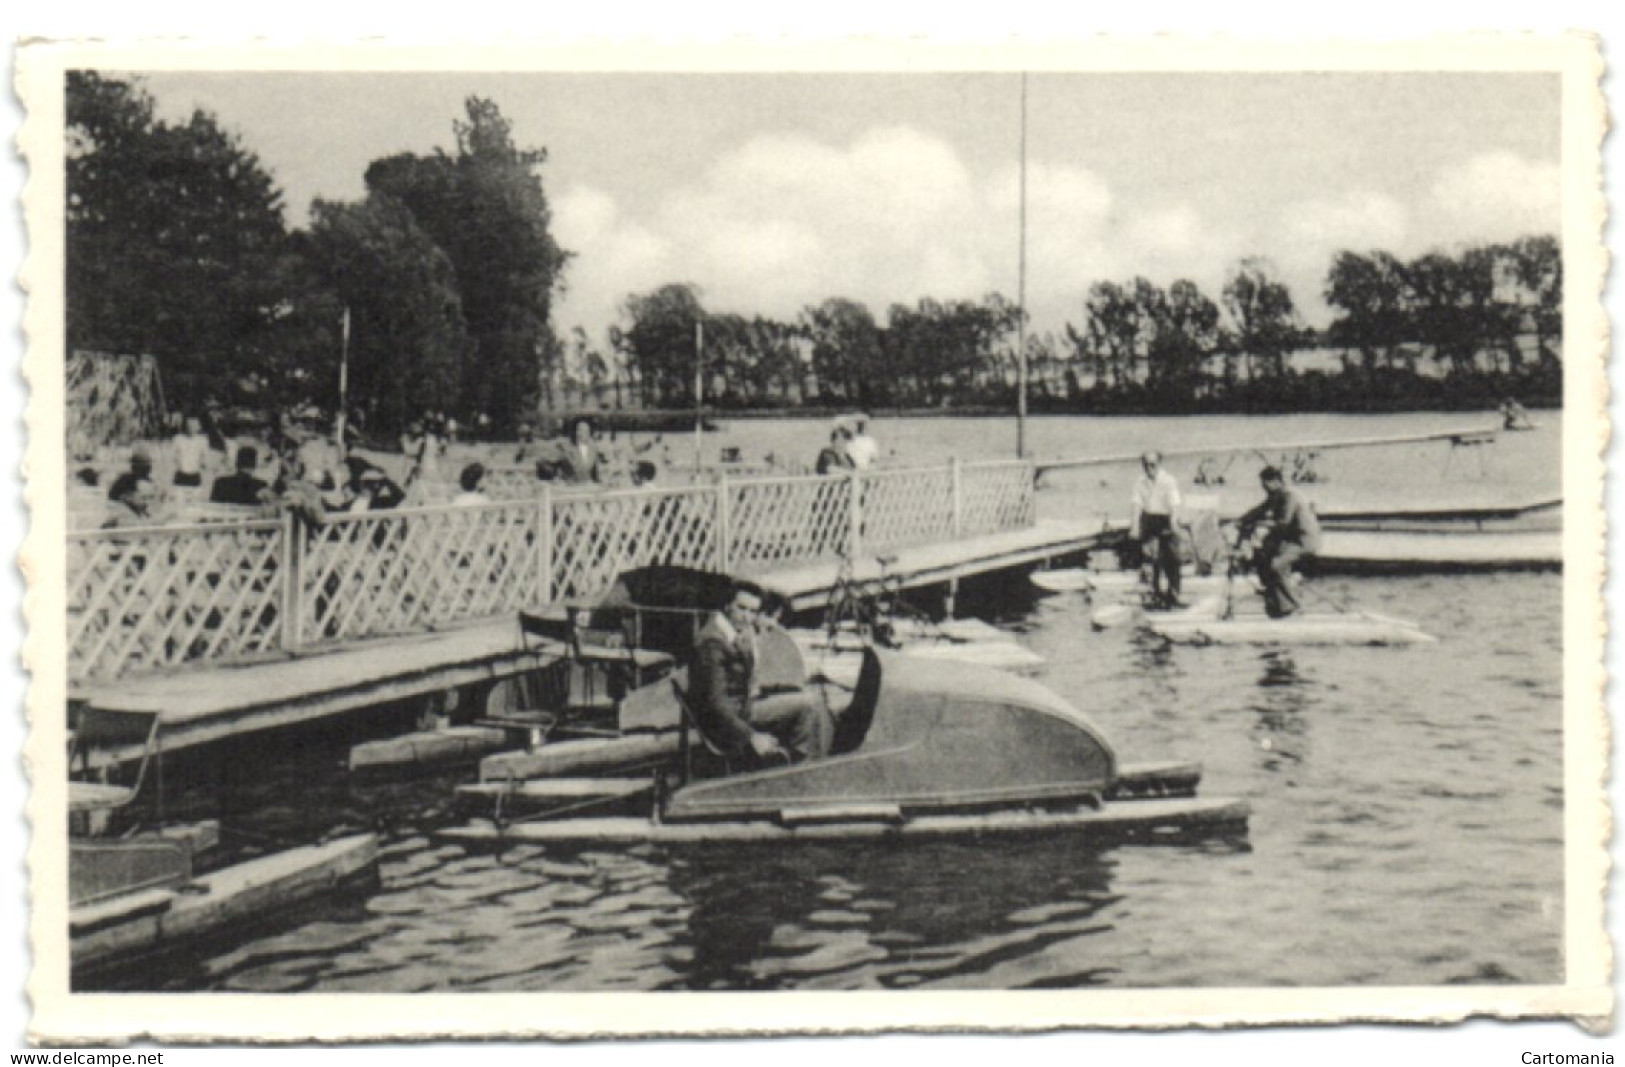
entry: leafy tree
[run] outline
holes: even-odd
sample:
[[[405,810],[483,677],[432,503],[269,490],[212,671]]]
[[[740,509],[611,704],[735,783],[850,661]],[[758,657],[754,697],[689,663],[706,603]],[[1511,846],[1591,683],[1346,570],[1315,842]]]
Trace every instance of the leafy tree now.
[[[552,302],[569,257],[551,235],[551,212],[539,172],[547,157],[545,149],[522,149],[514,145],[511,126],[493,101],[475,96],[465,100],[465,119],[454,123],[458,153],[437,152],[434,156],[399,155],[374,162],[365,173],[369,190],[390,195],[405,205],[421,228],[444,251],[454,268],[464,316],[473,344],[473,358],[462,363],[460,378],[462,409],[488,413],[499,430],[509,430],[535,406],[541,382],[562,357],[562,347],[551,324]]]
[[[1173,283],[1165,293],[1153,289],[1143,309],[1151,325],[1151,337],[1147,349],[1148,385],[1168,403],[1182,406],[1195,398],[1203,376],[1203,364],[1218,343],[1220,309],[1192,281],[1181,279]]]
[[[651,293],[630,295],[623,306],[623,315],[631,325],[612,331],[612,343],[622,353],[642,384],[644,403],[661,406],[692,406],[695,398],[693,388],[696,354],[696,324],[707,318],[695,287],[690,284],[669,284]]]
[[[868,308],[859,302],[842,298],[831,298],[802,312],[802,323],[812,345],[812,366],[822,394],[834,394],[865,407],[890,399],[892,394],[881,356],[881,332]]]
[[[1559,359],[1553,342],[1562,339],[1563,276],[1561,252],[1557,239],[1550,236],[1531,236],[1514,242],[1506,251],[1510,261],[1510,272],[1518,289],[1516,301],[1536,338],[1537,354],[1543,365],[1555,367]]]
[[[1379,361],[1391,363],[1395,349],[1404,341],[1410,316],[1407,280],[1404,266],[1391,254],[1379,250],[1364,256],[1343,250],[1335,257],[1326,282],[1325,295],[1328,304],[1340,312],[1340,317],[1331,324],[1328,333],[1334,342],[1360,353],[1364,370],[1368,376],[1375,371]]]
[[[1079,355],[1087,353],[1094,364],[1096,386],[1103,385],[1109,379],[1112,386],[1119,387],[1132,380],[1142,332],[1141,312],[1132,288],[1109,282],[1097,282],[1089,289],[1085,303],[1086,324]],[[1080,338],[1073,332],[1074,345]]]
[[[1490,249],[1469,249],[1459,258],[1436,252],[1421,256],[1406,267],[1411,322],[1410,333],[1415,340],[1431,348],[1436,359],[1447,364],[1454,375],[1474,372],[1479,351],[1499,343],[1504,309],[1495,302],[1496,276],[1495,254]]]
[[[460,371],[472,347],[464,320],[455,270],[449,258],[420,227],[404,204],[378,192],[357,204],[315,201],[306,246],[308,256],[332,290],[351,309],[350,390],[374,430],[398,430],[429,405],[455,408]]]
[[[1233,268],[1223,290],[1222,299],[1233,326],[1233,340],[1246,359],[1249,379],[1262,374],[1276,379],[1285,374],[1287,356],[1303,342],[1304,332],[1289,290],[1277,277],[1274,266],[1266,259],[1251,257],[1242,260]],[[1227,365],[1226,379],[1233,382],[1232,371]]]
[[[271,333],[289,294],[282,290],[287,238],[280,193],[258,159],[210,115],[198,110],[183,124],[157,120],[152,99],[140,85],[87,71],[70,71],[66,83],[67,158],[66,162],[66,318],[68,347],[156,355],[170,396],[194,405],[233,393],[274,343]]]

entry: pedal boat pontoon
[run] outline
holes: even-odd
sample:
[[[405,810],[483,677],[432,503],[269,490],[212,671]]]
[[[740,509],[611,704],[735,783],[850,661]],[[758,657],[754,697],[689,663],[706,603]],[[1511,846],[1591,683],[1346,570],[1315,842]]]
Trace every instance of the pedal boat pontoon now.
[[[658,771],[641,794],[649,810],[641,815],[554,818],[546,808],[524,821],[479,820],[438,833],[443,840],[469,845],[548,843],[563,845],[765,843],[805,840],[852,840],[1067,831],[1110,840],[1198,839],[1244,832],[1250,808],[1243,800],[1195,798],[1199,770],[1189,764],[1149,765],[1124,774],[1105,734],[1083,714],[1037,682],[974,665],[868,652],[850,704],[838,717],[832,754],[826,759],[687,782],[667,791],[668,770]],[[626,803],[632,780],[554,778],[512,784],[515,795],[535,786],[531,800],[554,793],[572,813],[597,789],[610,801]]]

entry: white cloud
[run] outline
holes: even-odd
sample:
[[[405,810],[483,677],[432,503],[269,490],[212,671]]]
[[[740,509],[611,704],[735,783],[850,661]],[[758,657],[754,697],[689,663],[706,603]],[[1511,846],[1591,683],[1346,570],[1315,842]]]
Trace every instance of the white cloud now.
[[[977,299],[991,290],[1015,296],[1018,201],[1015,167],[979,181],[944,141],[904,128],[874,128],[845,145],[830,145],[797,134],[757,138],[717,160],[696,183],[672,191],[644,217],[634,218],[598,190],[567,190],[555,210],[560,241],[578,253],[558,319],[566,326],[579,321],[599,336],[626,294],[674,281],[694,281],[710,310],[792,317],[807,305],[835,295],[864,301],[881,320],[892,303],[911,304],[923,297]],[[1060,313],[1073,308],[1100,261],[1112,198],[1104,183],[1087,171],[1034,165],[1029,177],[1030,258],[1034,311],[1048,299]]]
[[[600,339],[626,295],[675,281],[696,283],[709,310],[790,319],[806,306],[835,295],[863,301],[883,321],[891,303],[911,304],[921,298],[978,299],[990,290],[1016,297],[1019,187],[1015,165],[978,177],[945,141],[902,127],[879,127],[839,145],[792,133],[759,137],[716,159],[704,174],[635,212],[598,190],[572,187],[555,204],[559,240],[577,253],[558,320],[564,329],[579,322]],[[1338,190],[1283,203],[1272,218],[1232,218],[1191,203],[1142,203],[1083,168],[1032,162],[1028,177],[1028,302],[1036,328],[1050,331],[1079,318],[1084,292],[1093,281],[1144,276],[1160,285],[1189,277],[1218,301],[1227,272],[1244,255],[1273,260],[1311,324],[1329,319],[1319,294],[1331,256],[1340,249],[1386,249],[1406,258],[1434,248],[1557,230],[1557,168],[1505,153],[1483,154],[1435,177],[1410,203],[1371,189]]]
[[[1284,240],[1282,249],[1293,259],[1312,255],[1324,261],[1338,250],[1399,249],[1407,243],[1409,228],[1408,212],[1397,200],[1382,194],[1364,190],[1353,190],[1336,195],[1316,197],[1289,205],[1283,213]]]
[[[1556,234],[1560,232],[1560,171],[1557,164],[1531,161],[1512,153],[1502,151],[1477,155],[1456,169],[1440,174],[1431,188],[1428,207],[1428,235],[1436,245],[1507,240],[1534,234]]]
[[[555,199],[553,206],[553,232],[562,247],[577,253],[565,272],[567,289],[555,319],[562,334],[577,323],[586,327],[591,335],[602,343],[605,328],[615,320],[617,306],[629,293],[643,291],[671,280],[672,258],[669,244],[664,238],[620,214],[613,198],[600,190],[574,186]]]

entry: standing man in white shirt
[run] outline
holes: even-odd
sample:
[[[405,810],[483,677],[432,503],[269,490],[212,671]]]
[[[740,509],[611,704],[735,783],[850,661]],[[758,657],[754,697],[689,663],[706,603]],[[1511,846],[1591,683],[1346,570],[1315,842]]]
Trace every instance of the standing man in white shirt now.
[[[1155,451],[1149,451],[1141,456],[1142,474],[1133,488],[1131,535],[1140,545],[1142,554],[1142,574],[1147,572],[1153,605],[1163,607],[1181,607],[1181,566],[1174,515],[1182,502],[1176,479],[1162,467],[1162,455]]]
[[[847,447],[847,451],[855,469],[862,471],[871,467],[879,454],[879,444],[869,433],[867,427],[869,417],[864,413],[859,413],[850,417],[852,428],[852,438]]]

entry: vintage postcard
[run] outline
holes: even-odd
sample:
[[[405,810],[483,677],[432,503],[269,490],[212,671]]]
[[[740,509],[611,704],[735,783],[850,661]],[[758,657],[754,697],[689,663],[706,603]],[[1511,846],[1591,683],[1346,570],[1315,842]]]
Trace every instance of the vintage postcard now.
[[[33,1039],[267,1041],[1188,1027],[1489,1018],[1612,1024],[1603,642],[1605,384],[1599,43],[1578,33],[1335,45],[1130,39],[988,47],[910,42],[433,47],[24,43],[16,55],[27,168],[28,600]]]

